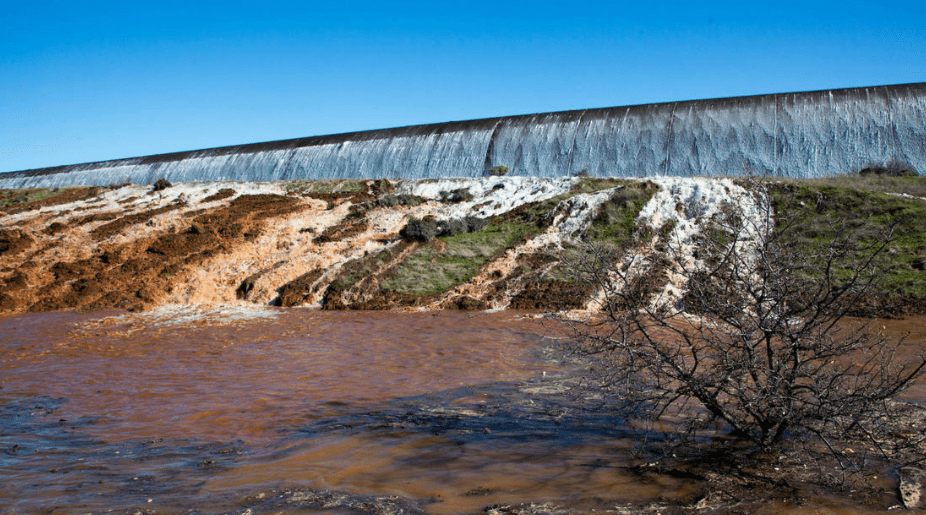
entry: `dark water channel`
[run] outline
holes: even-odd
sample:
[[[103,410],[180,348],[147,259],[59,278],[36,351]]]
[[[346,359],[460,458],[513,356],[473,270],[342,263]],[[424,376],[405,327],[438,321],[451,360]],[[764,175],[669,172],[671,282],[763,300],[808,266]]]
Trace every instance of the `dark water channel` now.
[[[620,423],[592,394],[563,389],[575,372],[559,362],[543,324],[509,313],[468,315],[464,313],[339,313],[296,310],[277,312],[275,317],[215,325],[208,323],[163,324],[137,317],[102,319],[102,315],[34,314],[0,319],[0,513],[400,513],[474,513],[496,504],[547,503],[580,513],[653,503],[689,503],[697,500],[701,485],[692,479],[638,475],[629,469],[632,462]],[[830,497],[807,506],[770,505],[768,513],[854,513],[854,508]],[[909,395],[926,400],[926,389],[921,383]],[[906,323],[922,328],[923,319]]]

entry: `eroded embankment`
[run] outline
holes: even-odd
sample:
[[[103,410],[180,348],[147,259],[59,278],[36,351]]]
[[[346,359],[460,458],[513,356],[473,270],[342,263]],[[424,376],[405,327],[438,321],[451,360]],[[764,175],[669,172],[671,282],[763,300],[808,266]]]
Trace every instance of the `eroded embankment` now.
[[[584,243],[606,243],[635,255],[656,256],[669,250],[689,265],[697,261],[697,239],[711,219],[731,205],[760,224],[769,213],[756,204],[756,196],[728,179],[664,178],[645,180],[494,178],[391,182],[386,180],[312,181],[265,183],[186,183],[159,189],[144,186],[6,191],[0,197],[0,310],[6,312],[148,308],[161,305],[269,305],[318,307],[328,309],[596,309],[601,290],[575,279],[563,270],[560,255]],[[665,267],[653,279],[654,302],[676,303],[685,291],[684,279]],[[926,282],[914,256],[903,280]],[[911,249],[894,250],[895,255],[922,252],[914,237]],[[803,189],[777,204],[802,201]],[[891,202],[917,204],[922,200],[895,197]],[[915,307],[916,288],[903,302]],[[889,306],[890,291],[879,302]]]

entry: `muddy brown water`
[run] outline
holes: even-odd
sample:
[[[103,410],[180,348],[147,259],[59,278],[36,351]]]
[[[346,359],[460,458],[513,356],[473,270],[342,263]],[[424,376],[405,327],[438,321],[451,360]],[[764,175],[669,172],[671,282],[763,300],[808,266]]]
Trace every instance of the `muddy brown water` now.
[[[576,512],[604,511],[655,504],[691,504],[701,495],[703,486],[692,479],[635,474],[621,422],[592,396],[562,389],[576,372],[562,363],[544,325],[519,314],[321,312],[308,310],[278,310],[269,318],[219,324],[148,319],[118,314],[43,313],[0,318],[0,513],[399,513],[475,513],[489,506],[528,503]],[[857,513],[859,509],[836,496],[821,495],[799,505],[782,500],[757,509],[765,513]],[[916,331],[912,341],[922,343],[925,317],[884,323],[887,332]],[[907,395],[914,400],[926,401],[926,385],[919,383]]]

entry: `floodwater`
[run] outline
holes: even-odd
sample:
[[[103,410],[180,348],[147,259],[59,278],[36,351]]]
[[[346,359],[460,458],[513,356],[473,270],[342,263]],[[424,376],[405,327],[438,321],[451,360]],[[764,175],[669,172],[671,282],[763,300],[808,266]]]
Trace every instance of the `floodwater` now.
[[[557,506],[573,512],[605,511],[654,503],[691,504],[703,494],[703,485],[690,478],[637,474],[629,467],[635,463],[620,420],[589,391],[568,389],[577,372],[557,359],[556,343],[542,323],[519,314],[332,312],[305,310],[265,310],[263,318],[225,320],[109,314],[44,313],[0,318],[0,513],[341,513],[475,513],[497,505],[533,504],[538,511]],[[768,513],[857,513],[838,498],[822,498],[797,507],[783,502],[767,506]],[[922,342],[923,319],[887,324],[885,331],[917,330]],[[926,400],[926,387],[921,383],[907,394],[913,399]]]

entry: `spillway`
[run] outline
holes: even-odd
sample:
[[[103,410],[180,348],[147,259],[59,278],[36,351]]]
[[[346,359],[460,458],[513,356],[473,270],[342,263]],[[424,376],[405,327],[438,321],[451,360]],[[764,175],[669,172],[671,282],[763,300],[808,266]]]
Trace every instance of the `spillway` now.
[[[865,167],[899,161],[926,173],[926,83],[907,84],[676,102],[525,115],[338,134],[37,169],[0,174],[0,188],[41,187],[77,185],[144,184],[164,178],[172,182],[240,180],[255,181],[340,178],[392,178],[415,179],[483,176],[489,168],[502,164],[510,169],[509,176],[563,177],[579,174],[614,177],[756,175],[791,177],[820,177],[851,173]]]

